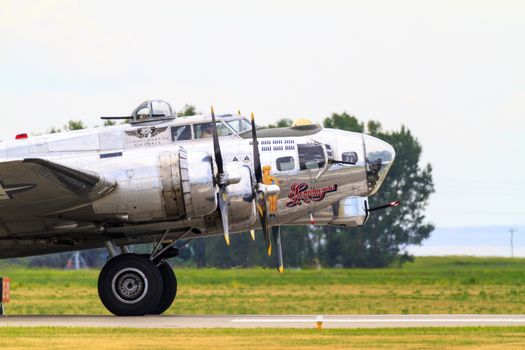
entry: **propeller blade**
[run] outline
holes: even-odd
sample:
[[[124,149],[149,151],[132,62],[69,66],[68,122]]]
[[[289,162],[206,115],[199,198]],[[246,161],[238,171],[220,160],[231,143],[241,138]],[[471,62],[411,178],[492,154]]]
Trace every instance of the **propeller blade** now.
[[[269,232],[270,231],[269,224],[267,207],[267,203],[263,192],[259,192],[257,195],[257,211],[258,211],[264,238],[266,243],[268,256],[271,256],[272,250],[272,245]]]
[[[250,232],[250,236],[251,234],[252,241],[255,241],[255,230],[251,229]]]
[[[213,143],[215,159],[217,164],[217,169],[218,177],[220,178],[223,176],[224,172],[224,168],[222,156],[219,142],[217,129],[216,124],[216,120],[214,110],[212,105],[211,109],[212,121]]]
[[[255,188],[254,198],[256,198],[256,204],[267,248],[268,255],[270,256],[272,251],[271,241],[269,233],[268,213],[266,200],[264,192],[260,191],[259,188]],[[257,184],[257,187],[261,185],[263,180],[262,175],[262,170],[258,145],[258,141],[256,131],[254,114],[252,111],[251,115],[252,137],[253,150],[254,172]]]
[[[215,159],[217,166],[217,181],[219,188],[219,208],[221,213],[221,217],[223,226],[224,237],[225,241],[228,246],[230,245],[229,230],[229,222],[228,218],[229,210],[229,199],[226,190],[226,184],[224,181],[225,176],[223,160],[219,142],[215,115],[213,106],[211,106],[212,125],[212,129],[213,143]]]
[[[230,245],[229,230],[229,222],[228,218],[229,208],[229,199],[224,186],[219,192],[219,205],[223,227],[224,237],[225,241],[228,246]]]
[[[254,166],[254,171],[256,180],[258,184],[262,183],[262,170],[260,158],[260,155],[258,147],[258,143],[255,124],[254,115],[253,111],[251,114],[252,137],[253,148]]]
[[[274,241],[275,239],[277,249],[278,265],[278,270],[281,275],[284,271],[284,267],[282,250],[281,237],[280,226],[273,226],[272,229],[272,234]]]

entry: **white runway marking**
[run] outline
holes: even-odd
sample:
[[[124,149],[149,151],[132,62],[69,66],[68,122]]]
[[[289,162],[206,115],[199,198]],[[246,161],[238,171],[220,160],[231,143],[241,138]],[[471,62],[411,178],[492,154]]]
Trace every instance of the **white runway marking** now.
[[[220,316],[204,315],[198,316],[170,315],[163,316],[124,317],[106,316],[6,316],[0,317],[0,327],[21,326],[92,327],[159,328],[315,328],[320,320],[323,328],[391,328],[414,327],[446,327],[469,326],[525,326],[525,315],[264,315]]]
[[[511,319],[505,318],[491,319],[475,318],[457,319],[453,318],[427,319],[417,318],[419,319],[343,319],[323,319],[319,320],[325,323],[471,323],[475,322],[488,323],[492,323],[496,322],[503,323],[521,323],[525,324],[525,319]],[[239,323],[313,323],[318,321],[318,319],[261,319],[234,319],[230,322]]]

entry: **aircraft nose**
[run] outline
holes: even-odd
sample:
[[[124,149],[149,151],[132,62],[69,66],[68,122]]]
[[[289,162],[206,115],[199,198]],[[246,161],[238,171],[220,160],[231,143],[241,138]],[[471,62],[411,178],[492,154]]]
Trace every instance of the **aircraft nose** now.
[[[368,181],[369,195],[375,194],[383,182],[395,158],[395,150],[390,144],[375,137],[368,135],[364,135],[364,140],[366,159],[367,181]]]

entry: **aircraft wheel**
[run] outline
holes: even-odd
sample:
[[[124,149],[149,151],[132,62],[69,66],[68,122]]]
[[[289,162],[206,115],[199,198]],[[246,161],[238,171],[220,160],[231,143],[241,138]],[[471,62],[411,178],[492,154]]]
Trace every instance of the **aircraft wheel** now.
[[[171,266],[167,262],[163,262],[158,268],[162,276],[163,282],[163,290],[162,295],[157,306],[151,314],[155,315],[159,315],[165,312],[172,304],[176,296],[177,292],[177,281],[176,276]]]
[[[152,305],[157,305],[163,294],[163,278],[159,269],[146,257],[136,254],[121,254],[108,261],[101,271],[98,281],[98,290],[100,299],[104,306],[112,313],[118,316],[140,316],[151,312]]]

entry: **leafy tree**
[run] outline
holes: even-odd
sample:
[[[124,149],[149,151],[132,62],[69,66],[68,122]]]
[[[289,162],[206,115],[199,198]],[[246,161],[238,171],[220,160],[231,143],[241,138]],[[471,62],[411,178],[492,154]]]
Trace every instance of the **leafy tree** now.
[[[331,117],[325,118],[323,122],[324,127],[329,128],[334,128],[349,131],[360,132],[361,134],[364,130],[364,123],[360,122],[354,116],[348,115],[345,111],[341,114],[333,113]]]
[[[275,128],[290,127],[293,123],[294,122],[290,119],[286,118],[281,118],[283,119],[279,119],[276,124],[270,124],[266,127],[269,128]]]
[[[116,122],[112,120],[108,120],[110,119],[104,121],[104,126],[111,126],[116,125]]]
[[[64,126],[64,129],[68,131],[75,130],[79,130],[87,128],[87,126],[80,120],[69,120],[68,124]]]
[[[335,265],[373,267],[386,266],[396,260],[402,262],[410,258],[406,252],[406,246],[414,244],[420,244],[424,239],[428,238],[433,229],[433,225],[425,221],[424,211],[428,203],[428,199],[434,191],[431,164],[419,166],[422,146],[406,127],[402,126],[399,131],[384,132],[380,123],[376,121],[369,121],[367,125],[367,132],[391,144],[396,151],[396,158],[380,190],[368,199],[371,207],[397,200],[401,200],[401,206],[373,213],[366,224],[359,228],[339,228],[327,227],[325,231],[325,237],[324,262],[331,267]],[[364,125],[355,118],[344,113],[340,115],[333,115],[325,120],[324,125],[351,131],[363,131]]]
[[[186,104],[182,109],[181,111],[177,112],[177,116],[179,117],[188,116],[192,116],[198,114],[198,113],[195,106],[193,105]]]

